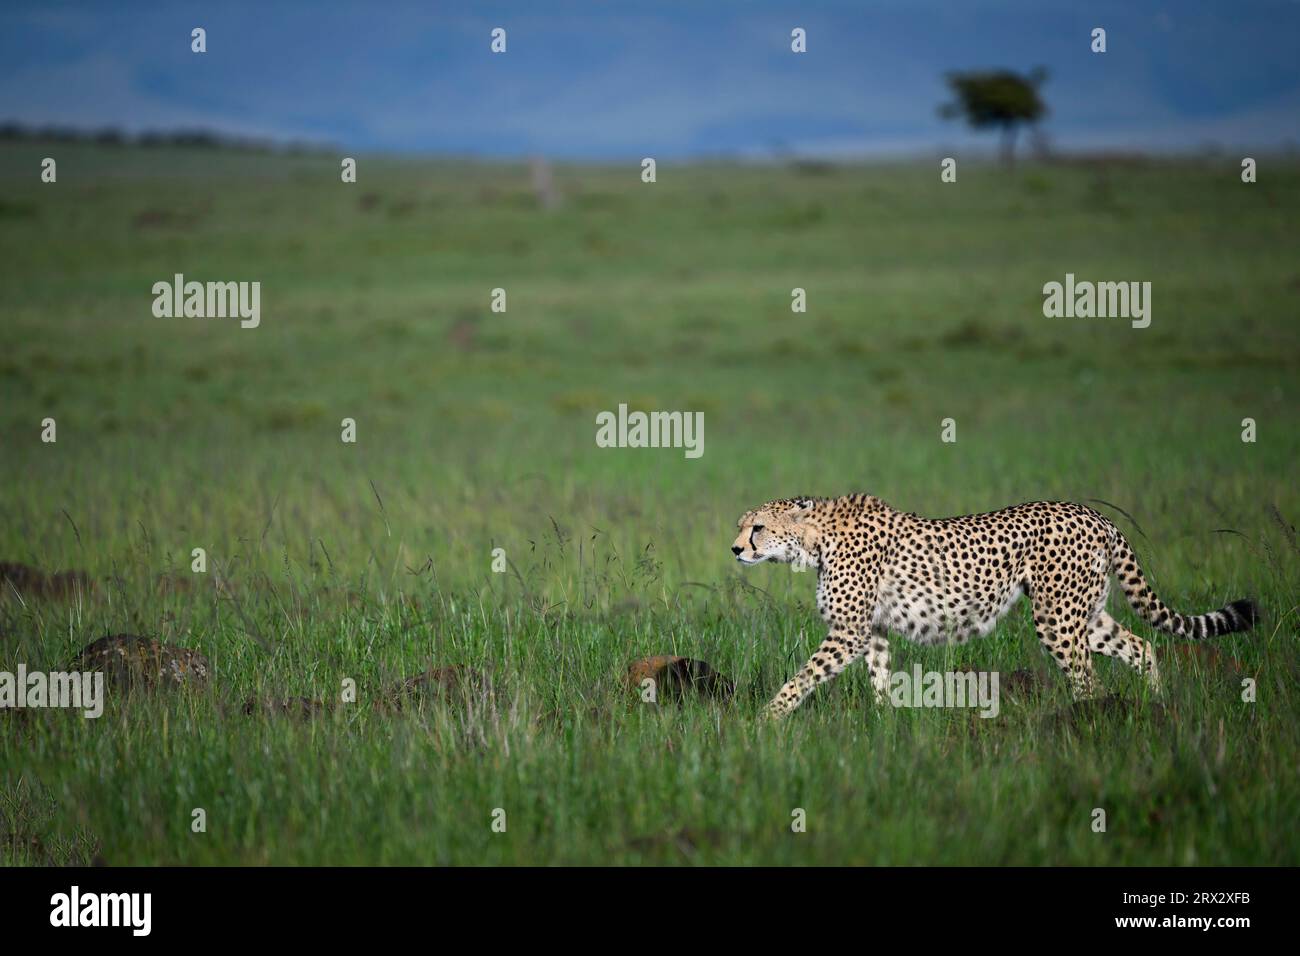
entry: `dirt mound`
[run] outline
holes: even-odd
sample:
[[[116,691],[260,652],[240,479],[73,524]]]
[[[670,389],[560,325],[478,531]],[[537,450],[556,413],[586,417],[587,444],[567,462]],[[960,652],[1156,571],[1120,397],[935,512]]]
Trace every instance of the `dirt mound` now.
[[[1200,642],[1180,642],[1166,645],[1158,651],[1157,661],[1159,664],[1161,654],[1185,661],[1193,661],[1203,667],[1211,669],[1225,669],[1230,666],[1238,666],[1239,662],[1233,657],[1208,644]]]
[[[71,669],[104,673],[107,681],[117,688],[171,688],[205,685],[212,671],[207,659],[197,652],[136,635],[120,634],[98,639],[86,647],[72,662]]]
[[[494,693],[490,678],[476,670],[462,664],[431,668],[420,674],[406,678],[385,689],[376,701],[375,706],[377,710],[401,710],[408,706],[418,705],[422,701],[461,702],[472,699],[486,699]]]
[[[688,827],[682,827],[668,832],[631,837],[626,843],[627,847],[638,852],[650,854],[660,852],[674,851],[686,857],[693,857],[700,849],[715,848],[723,843],[723,834],[717,829],[700,829]]]
[[[92,593],[96,588],[94,580],[82,570],[68,570],[49,574],[37,568],[15,562],[0,562],[0,595],[11,594],[16,590],[22,597],[55,598],[65,598],[74,596],[79,593],[86,594]]]
[[[1000,691],[1004,689],[1014,697],[1033,697],[1042,694],[1049,686],[1042,673],[1036,670],[1025,668],[1019,668],[1001,677]]]
[[[637,660],[628,667],[625,678],[628,687],[639,694],[646,688],[645,680],[653,680],[656,699],[680,699],[691,693],[718,700],[727,700],[733,696],[735,688],[732,681],[715,670],[706,661],[671,655],[656,655]]]
[[[154,588],[157,593],[161,595],[183,594],[191,592],[193,588],[192,576],[188,576],[179,572],[162,572],[155,577]]]
[[[283,698],[261,697],[255,695],[246,699],[241,708],[244,715],[252,715],[261,713],[271,716],[283,716],[305,718],[311,718],[326,712],[328,708],[325,701],[302,696],[296,696]]]
[[[1164,724],[1167,715],[1164,705],[1156,701],[1106,695],[1086,700],[1074,701],[1068,706],[1045,716],[1046,724],[1054,730],[1086,728],[1095,732],[1102,723],[1126,722],[1133,720],[1146,720],[1157,725]]]
[[[494,693],[493,684],[487,676],[467,666],[453,665],[433,668],[384,686],[373,699],[372,707],[378,713],[394,713],[417,707],[423,702],[466,703],[490,700]],[[254,695],[244,700],[241,710],[246,715],[284,716],[310,719],[332,711],[338,706],[347,707],[352,705],[336,704],[332,701],[301,696],[276,697]]]

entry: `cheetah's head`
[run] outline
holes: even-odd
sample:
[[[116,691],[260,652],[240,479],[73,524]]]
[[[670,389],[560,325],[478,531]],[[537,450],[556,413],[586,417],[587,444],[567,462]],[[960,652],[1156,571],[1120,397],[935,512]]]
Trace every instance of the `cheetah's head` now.
[[[815,566],[818,549],[819,530],[815,517],[817,499],[803,497],[773,501],[746,513],[738,521],[739,532],[731,550],[741,564],[751,565],[770,560],[786,563],[799,562],[807,566]]]

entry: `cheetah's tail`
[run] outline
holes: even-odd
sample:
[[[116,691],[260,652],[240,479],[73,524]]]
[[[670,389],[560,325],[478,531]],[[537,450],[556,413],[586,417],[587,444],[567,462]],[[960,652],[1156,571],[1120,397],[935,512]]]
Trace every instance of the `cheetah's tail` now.
[[[1259,618],[1258,607],[1249,599],[1236,600],[1218,610],[1198,615],[1186,615],[1173,611],[1164,604],[1148,584],[1132,549],[1123,536],[1117,532],[1112,551],[1112,568],[1131,607],[1148,623],[1167,633],[1190,639],[1199,639],[1246,631],[1252,628]]]

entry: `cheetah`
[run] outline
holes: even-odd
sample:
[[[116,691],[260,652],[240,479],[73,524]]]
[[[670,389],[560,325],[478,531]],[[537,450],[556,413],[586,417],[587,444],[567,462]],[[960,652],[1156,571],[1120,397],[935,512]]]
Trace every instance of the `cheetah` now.
[[[1166,607],[1147,583],[1131,546],[1112,522],[1098,512],[1076,503],[1037,501],[983,514],[936,519],[900,512],[871,495],[855,494],[837,498],[801,497],[773,501],[741,516],[732,552],[746,566],[774,560],[818,570],[817,606],[830,632],[807,663],[768,704],[767,715],[779,719],[794,710],[818,684],[831,679],[856,660],[865,656],[876,701],[884,701],[890,678],[888,632],[894,632],[922,644],[944,644],[986,635],[1022,596],[1030,600],[1036,634],[1068,678],[1076,700],[1095,693],[1091,656],[1096,653],[1118,658],[1145,676],[1154,693],[1161,690],[1153,647],[1106,613],[1111,573],[1117,577],[1127,601],[1143,619],[1162,631],[1192,640],[1248,630],[1258,620],[1256,605],[1240,599],[1205,615],[1182,615]]]

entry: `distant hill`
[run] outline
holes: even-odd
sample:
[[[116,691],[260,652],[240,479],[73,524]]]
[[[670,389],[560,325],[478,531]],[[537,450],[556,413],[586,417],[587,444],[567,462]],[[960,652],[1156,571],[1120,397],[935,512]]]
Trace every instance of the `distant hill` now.
[[[136,133],[127,132],[115,127],[88,129],[57,125],[33,125],[12,121],[0,121],[0,142],[27,142],[38,141],[72,143],[91,143],[109,146],[173,147],[205,148],[251,152],[321,152],[330,148],[330,144],[297,140],[279,141],[232,135],[209,129],[146,130]]]

